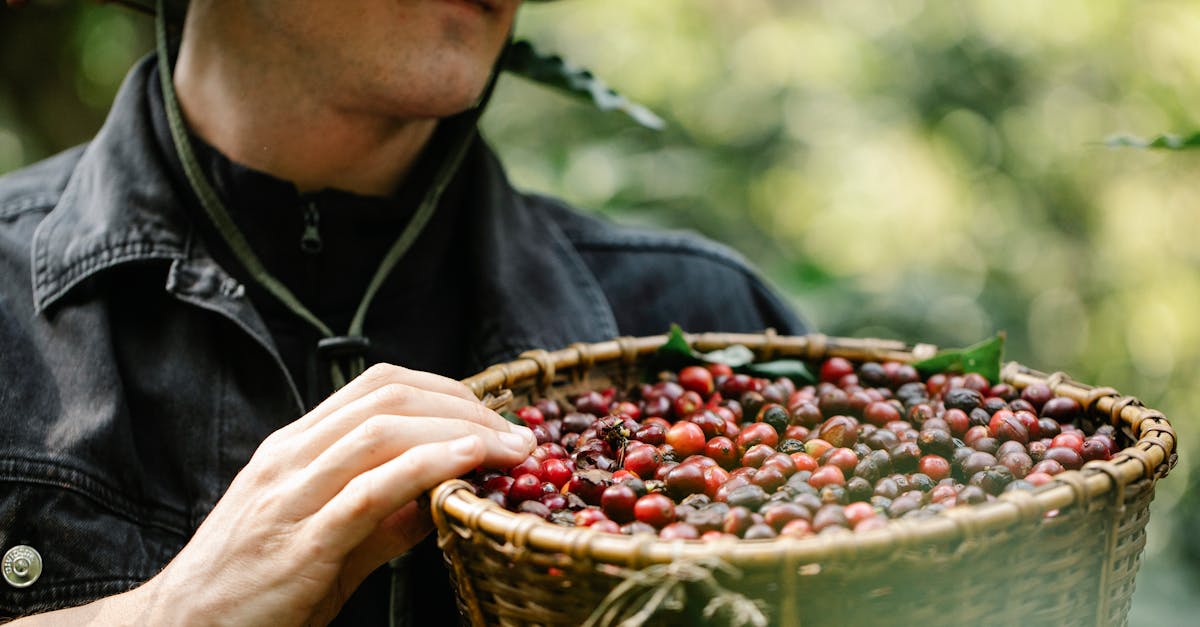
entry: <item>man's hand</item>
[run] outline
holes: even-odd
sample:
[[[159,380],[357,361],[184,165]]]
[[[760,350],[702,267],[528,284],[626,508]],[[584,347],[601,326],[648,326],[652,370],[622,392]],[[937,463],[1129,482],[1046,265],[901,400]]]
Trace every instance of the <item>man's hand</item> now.
[[[160,574],[107,607],[75,608],[88,614],[58,615],[59,619],[117,617],[138,624],[184,624],[205,623],[294,625],[327,622],[337,613],[345,599],[371,571],[414,545],[433,528],[429,519],[415,501],[425,490],[482,465],[504,467],[519,464],[536,445],[530,430],[511,424],[484,406],[461,383],[427,373],[380,365],[368,370],[302,418],[267,437],[187,545]]]

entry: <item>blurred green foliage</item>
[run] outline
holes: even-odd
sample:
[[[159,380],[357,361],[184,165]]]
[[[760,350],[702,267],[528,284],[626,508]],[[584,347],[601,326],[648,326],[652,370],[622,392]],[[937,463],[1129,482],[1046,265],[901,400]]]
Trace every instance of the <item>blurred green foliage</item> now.
[[[1135,624],[1189,624],[1200,609],[1200,500],[1190,468],[1199,450],[1190,436],[1199,423],[1200,309],[1200,153],[1112,149],[1103,144],[1115,132],[1148,138],[1165,131],[1185,135],[1200,123],[1200,3],[1184,0],[986,0],[970,2],[790,0],[574,0],[524,8],[517,34],[593,70],[615,88],[666,118],[668,129],[657,133],[512,78],[502,81],[483,126],[518,184],[630,222],[694,229],[739,249],[762,269],[820,329],[831,334],[883,336],[959,347],[1005,329],[1011,359],[1136,394],[1169,416],[1182,436],[1181,461],[1173,476],[1160,485],[1131,621]],[[151,46],[149,20],[120,10],[72,1],[44,0],[20,13],[0,7],[0,173],[85,140],[95,131],[124,71]]]

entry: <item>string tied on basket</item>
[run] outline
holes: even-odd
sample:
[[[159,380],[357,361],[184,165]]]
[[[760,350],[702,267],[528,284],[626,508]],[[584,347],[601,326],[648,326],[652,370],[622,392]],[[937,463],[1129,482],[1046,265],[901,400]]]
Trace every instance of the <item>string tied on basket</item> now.
[[[624,580],[610,592],[588,618],[582,627],[598,627],[612,625],[623,627],[640,627],[661,610],[680,611],[686,607],[689,593],[708,600],[703,609],[703,618],[724,624],[748,627],[765,627],[768,622],[761,603],[722,586],[715,578],[714,571],[719,571],[734,579],[740,579],[742,574],[740,570],[716,558],[703,558],[698,560],[682,561],[653,565],[640,570],[620,570]]]

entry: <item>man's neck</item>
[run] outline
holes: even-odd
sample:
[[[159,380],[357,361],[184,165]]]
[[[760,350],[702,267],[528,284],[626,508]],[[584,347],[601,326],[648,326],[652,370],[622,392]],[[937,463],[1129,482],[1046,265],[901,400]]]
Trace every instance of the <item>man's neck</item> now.
[[[185,116],[192,131],[234,161],[294,183],[302,191],[335,188],[366,195],[388,195],[398,189],[436,128],[437,119],[397,120],[369,110],[356,110],[340,105],[320,89],[295,80],[295,74],[279,71],[269,63],[243,64],[223,42],[200,36],[189,37],[186,28],[174,74],[175,87]]]

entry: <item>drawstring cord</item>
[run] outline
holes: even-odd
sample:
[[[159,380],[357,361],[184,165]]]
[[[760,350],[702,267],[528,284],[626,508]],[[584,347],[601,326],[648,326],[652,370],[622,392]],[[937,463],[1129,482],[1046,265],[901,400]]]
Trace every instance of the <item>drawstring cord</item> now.
[[[462,161],[474,138],[476,122],[494,86],[497,73],[493,73],[480,104],[454,123],[459,126],[449,153],[440,165],[414,215],[385,255],[367,287],[345,334],[340,336],[314,314],[281,282],[266,269],[206,178],[194,154],[173,83],[172,74],[173,61],[168,43],[166,13],[163,0],[158,0],[156,27],[159,74],[167,119],[173,141],[188,182],[212,224],[250,276],[289,310],[321,333],[318,352],[330,356],[331,382],[336,390],[365,370],[365,351],[369,344],[363,333],[366,316],[374,298],[392,271],[418,238],[432,216],[446,188]]]

